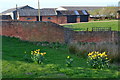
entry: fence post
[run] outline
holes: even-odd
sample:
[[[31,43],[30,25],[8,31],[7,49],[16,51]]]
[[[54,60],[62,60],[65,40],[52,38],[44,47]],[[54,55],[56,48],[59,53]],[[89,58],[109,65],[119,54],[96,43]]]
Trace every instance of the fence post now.
[[[88,27],[87,30],[88,32]]]

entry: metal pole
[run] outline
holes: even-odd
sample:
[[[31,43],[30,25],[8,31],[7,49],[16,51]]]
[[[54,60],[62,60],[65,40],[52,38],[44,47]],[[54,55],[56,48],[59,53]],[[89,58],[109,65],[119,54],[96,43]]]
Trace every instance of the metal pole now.
[[[38,21],[40,21],[40,5],[39,0],[38,1]]]
[[[18,8],[17,10],[17,3],[16,6],[16,21],[18,16],[18,10],[17,12]]]

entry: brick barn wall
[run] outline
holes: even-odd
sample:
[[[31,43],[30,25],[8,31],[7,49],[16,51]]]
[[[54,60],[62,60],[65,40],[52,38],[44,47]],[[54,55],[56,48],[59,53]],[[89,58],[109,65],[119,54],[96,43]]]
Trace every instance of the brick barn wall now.
[[[19,19],[19,21],[37,21],[37,17],[33,16],[20,16]],[[27,20],[27,18],[31,18],[31,20]]]
[[[58,24],[63,24],[67,23],[67,17],[65,16],[58,16]]]
[[[67,17],[65,16],[42,16],[42,21],[50,21],[54,23],[61,24],[67,23]],[[47,19],[50,17],[52,19]]]
[[[57,23],[58,20],[56,19],[58,19],[57,16],[42,16],[42,21],[50,21],[56,23]],[[50,17],[52,19],[47,19]]]
[[[80,17],[77,17],[77,21],[79,24],[80,20]]]

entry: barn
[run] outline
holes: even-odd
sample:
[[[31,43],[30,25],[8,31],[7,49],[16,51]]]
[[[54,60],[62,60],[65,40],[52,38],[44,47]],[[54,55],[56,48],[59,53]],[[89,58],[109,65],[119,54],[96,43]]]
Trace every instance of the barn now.
[[[89,17],[89,13],[85,10],[59,10],[56,8],[42,8],[44,9],[40,9],[40,20],[43,21],[50,21],[58,24],[71,23],[84,22],[88,22]],[[27,5],[25,6],[24,6],[16,8],[9,9],[1,13],[4,15],[8,15],[11,16],[13,20],[26,21],[38,21],[38,9],[36,9]]]
[[[59,17],[59,15],[60,15],[68,17],[67,18],[67,23],[71,23],[84,22],[88,22],[89,17],[89,13],[85,10],[65,10],[61,11],[57,11]]]

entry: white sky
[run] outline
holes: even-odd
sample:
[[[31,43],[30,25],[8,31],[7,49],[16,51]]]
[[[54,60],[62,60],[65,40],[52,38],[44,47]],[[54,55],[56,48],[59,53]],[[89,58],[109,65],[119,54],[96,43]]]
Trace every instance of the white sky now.
[[[118,3],[120,0],[40,0],[40,7],[43,8],[56,8],[60,6],[118,6]],[[1,12],[7,9],[16,7],[16,4],[19,6],[17,7],[27,5],[31,6],[35,8],[37,8],[37,1],[39,0],[1,0],[0,3],[0,12]]]

